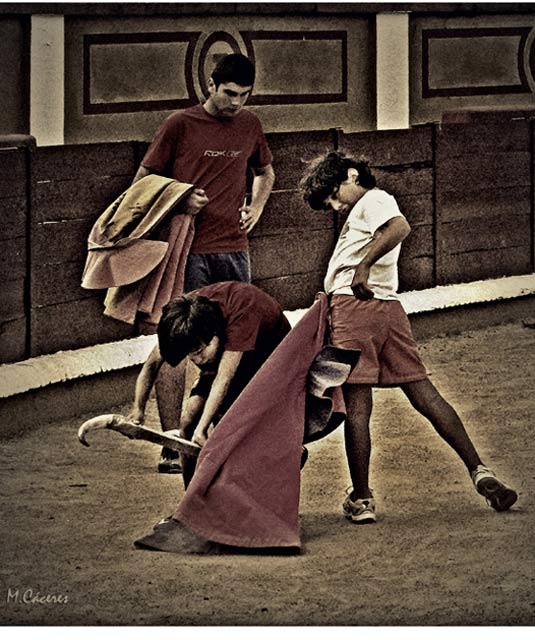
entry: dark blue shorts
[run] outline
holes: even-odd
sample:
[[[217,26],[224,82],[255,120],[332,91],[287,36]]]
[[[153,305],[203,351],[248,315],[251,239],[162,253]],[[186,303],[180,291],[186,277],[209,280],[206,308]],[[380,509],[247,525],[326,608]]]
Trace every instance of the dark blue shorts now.
[[[188,256],[185,273],[184,289],[184,293],[192,291],[214,283],[226,281],[236,281],[250,283],[251,279],[249,251],[241,251],[232,253],[202,254],[191,254]]]

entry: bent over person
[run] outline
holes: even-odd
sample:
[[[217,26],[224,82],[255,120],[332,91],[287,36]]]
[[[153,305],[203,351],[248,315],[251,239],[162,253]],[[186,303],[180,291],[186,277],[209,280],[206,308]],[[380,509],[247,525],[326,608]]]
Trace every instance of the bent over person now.
[[[456,411],[441,395],[429,379],[413,338],[409,320],[397,296],[398,280],[398,259],[402,242],[411,231],[393,196],[378,188],[368,165],[338,152],[332,152],[314,162],[302,183],[304,199],[313,209],[334,211],[347,216],[329,264],[324,284],[326,293],[330,296],[330,328],[332,345],[361,350],[360,362],[343,386],[347,412],[345,427],[345,446],[352,483],[342,508],[347,518],[356,523],[371,523],[376,521],[376,505],[369,483],[369,466],[371,447],[369,424],[372,410],[372,387],[400,387],[416,410],[429,420],[439,435],[454,449],[465,465],[476,489],[496,511],[506,511],[517,501],[517,493],[496,477],[495,473],[484,465]]]
[[[259,369],[290,330],[290,325],[277,301],[253,285],[239,282],[222,282],[207,286],[173,300],[164,309],[158,327],[158,346],[154,348],[138,377],[134,402],[130,418],[138,422],[143,422],[148,397],[159,370],[164,362],[176,368],[187,356],[199,369],[200,375],[194,384],[178,425],[181,436],[203,446],[210,432]],[[187,487],[195,469],[195,459],[182,455],[183,484]]]

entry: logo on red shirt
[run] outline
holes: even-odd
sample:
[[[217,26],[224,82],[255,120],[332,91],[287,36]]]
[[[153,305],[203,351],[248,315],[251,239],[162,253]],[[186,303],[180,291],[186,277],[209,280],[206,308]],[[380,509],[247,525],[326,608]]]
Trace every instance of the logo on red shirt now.
[[[234,158],[238,156],[242,153],[242,150],[205,150],[204,155],[205,156],[217,158],[216,157]]]

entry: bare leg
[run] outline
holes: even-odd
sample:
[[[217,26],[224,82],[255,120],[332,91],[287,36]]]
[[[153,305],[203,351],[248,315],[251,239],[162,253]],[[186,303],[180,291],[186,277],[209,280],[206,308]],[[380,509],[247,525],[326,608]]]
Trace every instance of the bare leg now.
[[[430,421],[437,432],[455,451],[460,457],[470,473],[482,462],[472,442],[469,437],[461,420],[454,409],[440,394],[432,383],[427,379],[422,381],[407,383],[400,386],[415,409]]]
[[[165,431],[178,428],[180,420],[185,383],[185,375],[186,363],[183,361],[174,368],[164,362],[156,379],[155,388],[158,409],[162,430]]]
[[[353,486],[353,499],[370,498],[372,495],[368,484],[369,480],[369,465],[371,450],[370,427],[370,420],[372,408],[372,388],[367,385],[360,385],[346,384],[343,388],[347,414],[345,422],[345,442],[346,454]]]
[[[195,472],[196,468],[197,459],[191,456],[182,453],[180,457],[182,469],[182,476],[185,490],[187,489],[192,479]]]
[[[190,440],[193,435],[197,422],[201,415],[205,404],[205,398],[198,396],[190,396],[183,413],[180,428],[186,439]],[[182,474],[185,490],[187,488],[195,472],[197,459],[182,453],[180,457],[182,469]]]
[[[162,431],[166,431],[178,428],[181,412],[185,383],[185,361],[184,361],[174,368],[164,362],[161,368],[155,383],[155,390],[159,416]],[[178,459],[178,454],[164,447],[161,452],[162,460],[173,460]],[[172,472],[180,472],[179,467]],[[162,472],[162,462],[159,467]],[[173,467],[176,466],[173,462]]]

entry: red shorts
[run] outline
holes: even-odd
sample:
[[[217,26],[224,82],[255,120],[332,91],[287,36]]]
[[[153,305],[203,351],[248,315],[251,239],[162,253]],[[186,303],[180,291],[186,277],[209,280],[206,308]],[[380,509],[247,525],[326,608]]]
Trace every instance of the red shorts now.
[[[375,299],[363,301],[348,295],[333,295],[330,302],[329,323],[331,344],[342,348],[361,349],[360,360],[348,379],[347,383],[380,386],[397,386],[403,383],[423,380],[427,378],[427,373],[418,353],[418,349],[413,337],[409,320],[400,302],[396,300],[381,300]]]

